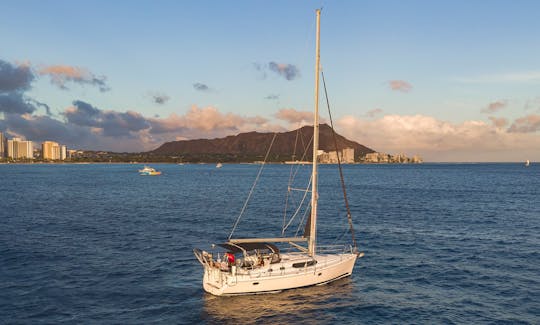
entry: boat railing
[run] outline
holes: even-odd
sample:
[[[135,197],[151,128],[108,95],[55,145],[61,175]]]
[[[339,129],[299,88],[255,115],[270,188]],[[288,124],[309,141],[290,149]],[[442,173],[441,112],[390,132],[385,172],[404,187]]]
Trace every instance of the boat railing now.
[[[203,251],[197,248],[194,248],[193,250],[194,254],[199,261],[202,265],[207,265],[211,266],[213,263],[212,254],[205,251]]]
[[[321,245],[317,246],[317,253],[321,254],[342,253],[347,253],[352,252],[352,250],[351,246],[347,245]]]

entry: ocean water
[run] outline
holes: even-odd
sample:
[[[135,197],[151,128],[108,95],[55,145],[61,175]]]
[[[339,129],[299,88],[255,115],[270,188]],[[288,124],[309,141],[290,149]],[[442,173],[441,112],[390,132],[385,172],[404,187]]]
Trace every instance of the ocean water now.
[[[540,324],[540,165],[498,164],[349,165],[344,169],[359,247],[366,255],[358,261],[352,276],[327,285],[291,290],[275,294],[215,298],[202,290],[202,268],[192,254],[192,249],[223,240],[229,234],[259,169],[257,165],[225,165],[219,170],[213,165],[152,165],[164,173],[156,177],[141,177],[137,172],[141,165],[118,164],[58,165],[0,165],[0,324],[81,324],[215,323],[314,324]],[[275,201],[284,201],[290,165],[267,165],[251,201],[235,235],[279,234],[284,207]],[[343,211],[331,207],[341,202],[339,184],[329,166],[321,166],[319,236],[325,242],[341,236],[346,222]]]

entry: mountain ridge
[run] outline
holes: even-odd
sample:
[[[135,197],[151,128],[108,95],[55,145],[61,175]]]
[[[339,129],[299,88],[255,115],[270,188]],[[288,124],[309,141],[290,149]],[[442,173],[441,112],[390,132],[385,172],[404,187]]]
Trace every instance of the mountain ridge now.
[[[222,138],[208,139],[183,140],[167,142],[148,153],[163,155],[225,155],[263,157],[267,154],[268,149],[273,140],[272,148],[269,153],[270,160],[288,160],[293,159],[304,160],[311,159],[312,155],[311,144],[313,133],[313,126],[304,126],[298,129],[285,132],[275,133],[271,132],[265,133],[254,131],[230,135]],[[355,151],[355,158],[363,156],[376,151],[356,142],[348,139],[336,133],[336,137],[338,149],[353,148]],[[332,129],[328,124],[320,124],[319,131],[319,149],[326,151],[336,151],[335,146]],[[296,146],[296,154],[293,153]]]

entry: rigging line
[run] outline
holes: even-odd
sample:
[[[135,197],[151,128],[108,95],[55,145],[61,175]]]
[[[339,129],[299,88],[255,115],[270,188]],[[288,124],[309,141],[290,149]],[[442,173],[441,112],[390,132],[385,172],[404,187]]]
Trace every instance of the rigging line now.
[[[347,215],[353,243],[355,250],[357,247],[354,230],[351,213],[348,200],[346,188],[343,174],[341,160],[338,151],[337,137],[334,128],[327,91],[324,75],[321,66],[321,75],[323,83],[324,92],[326,100],[329,116],[336,152],[342,189],[346,208],[347,212]]]
[[[343,238],[347,232],[347,229],[345,229],[340,236],[336,237],[336,238],[333,243],[332,245],[335,245],[339,243]]]
[[[310,178],[306,190],[301,190],[305,192],[303,197],[301,201],[298,205],[298,208],[291,218],[288,224],[285,226],[286,215],[284,216],[284,220],[282,228],[282,234],[284,234],[285,230],[289,227],[294,218],[301,208],[303,203],[306,196],[309,191],[309,189],[311,182],[311,176]],[[302,142],[303,153],[300,161],[304,161],[309,149],[309,145],[313,142],[313,133],[306,147],[303,138],[303,133],[300,133],[300,129],[298,129],[297,136],[300,134],[300,139]],[[291,181],[295,179],[302,166],[298,164],[295,169],[295,171]],[[296,231],[296,235],[297,235],[305,219],[305,214],[300,222],[298,230]],[[289,185],[288,193],[288,197],[289,197],[291,189]],[[295,155],[296,153],[296,142],[295,144]]]
[[[291,217],[288,223],[284,227],[283,231],[281,232],[285,233],[284,232],[291,224],[295,218],[297,216],[303,205],[308,193],[309,193],[309,188],[311,184],[311,178],[309,184],[308,182],[308,186],[305,191],[304,189],[304,194],[299,204],[298,203],[298,207],[295,212]]]
[[[313,135],[312,135],[309,142],[308,142],[307,146],[305,146],[303,147],[304,151],[300,160],[301,162],[305,161],[306,158],[309,150],[310,149],[309,147],[311,144],[313,140]],[[296,168],[295,174],[295,178],[301,168],[302,164],[298,164]]]
[[[268,157],[274,142],[277,136],[277,132],[275,132],[264,159],[263,163],[262,163],[258,173],[254,182],[251,188],[247,198],[235,223],[228,238],[228,240],[230,240],[242,216],[253,193],[256,185],[259,179]]]
[[[293,178],[294,164],[292,164],[290,170],[286,197],[283,217],[282,230],[282,236],[283,236],[287,226],[285,225],[286,223],[286,219],[288,207],[289,198],[291,194],[291,189]],[[294,147],[293,154],[291,158],[293,162],[296,157],[296,153],[298,140],[300,131],[300,129],[298,129],[296,135],[296,137]]]

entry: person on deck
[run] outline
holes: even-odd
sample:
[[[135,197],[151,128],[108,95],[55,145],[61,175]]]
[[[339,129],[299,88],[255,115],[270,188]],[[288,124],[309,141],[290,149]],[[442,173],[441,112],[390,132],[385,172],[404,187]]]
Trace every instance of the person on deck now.
[[[235,264],[235,257],[233,253],[229,252],[225,253],[225,258],[229,267]]]

